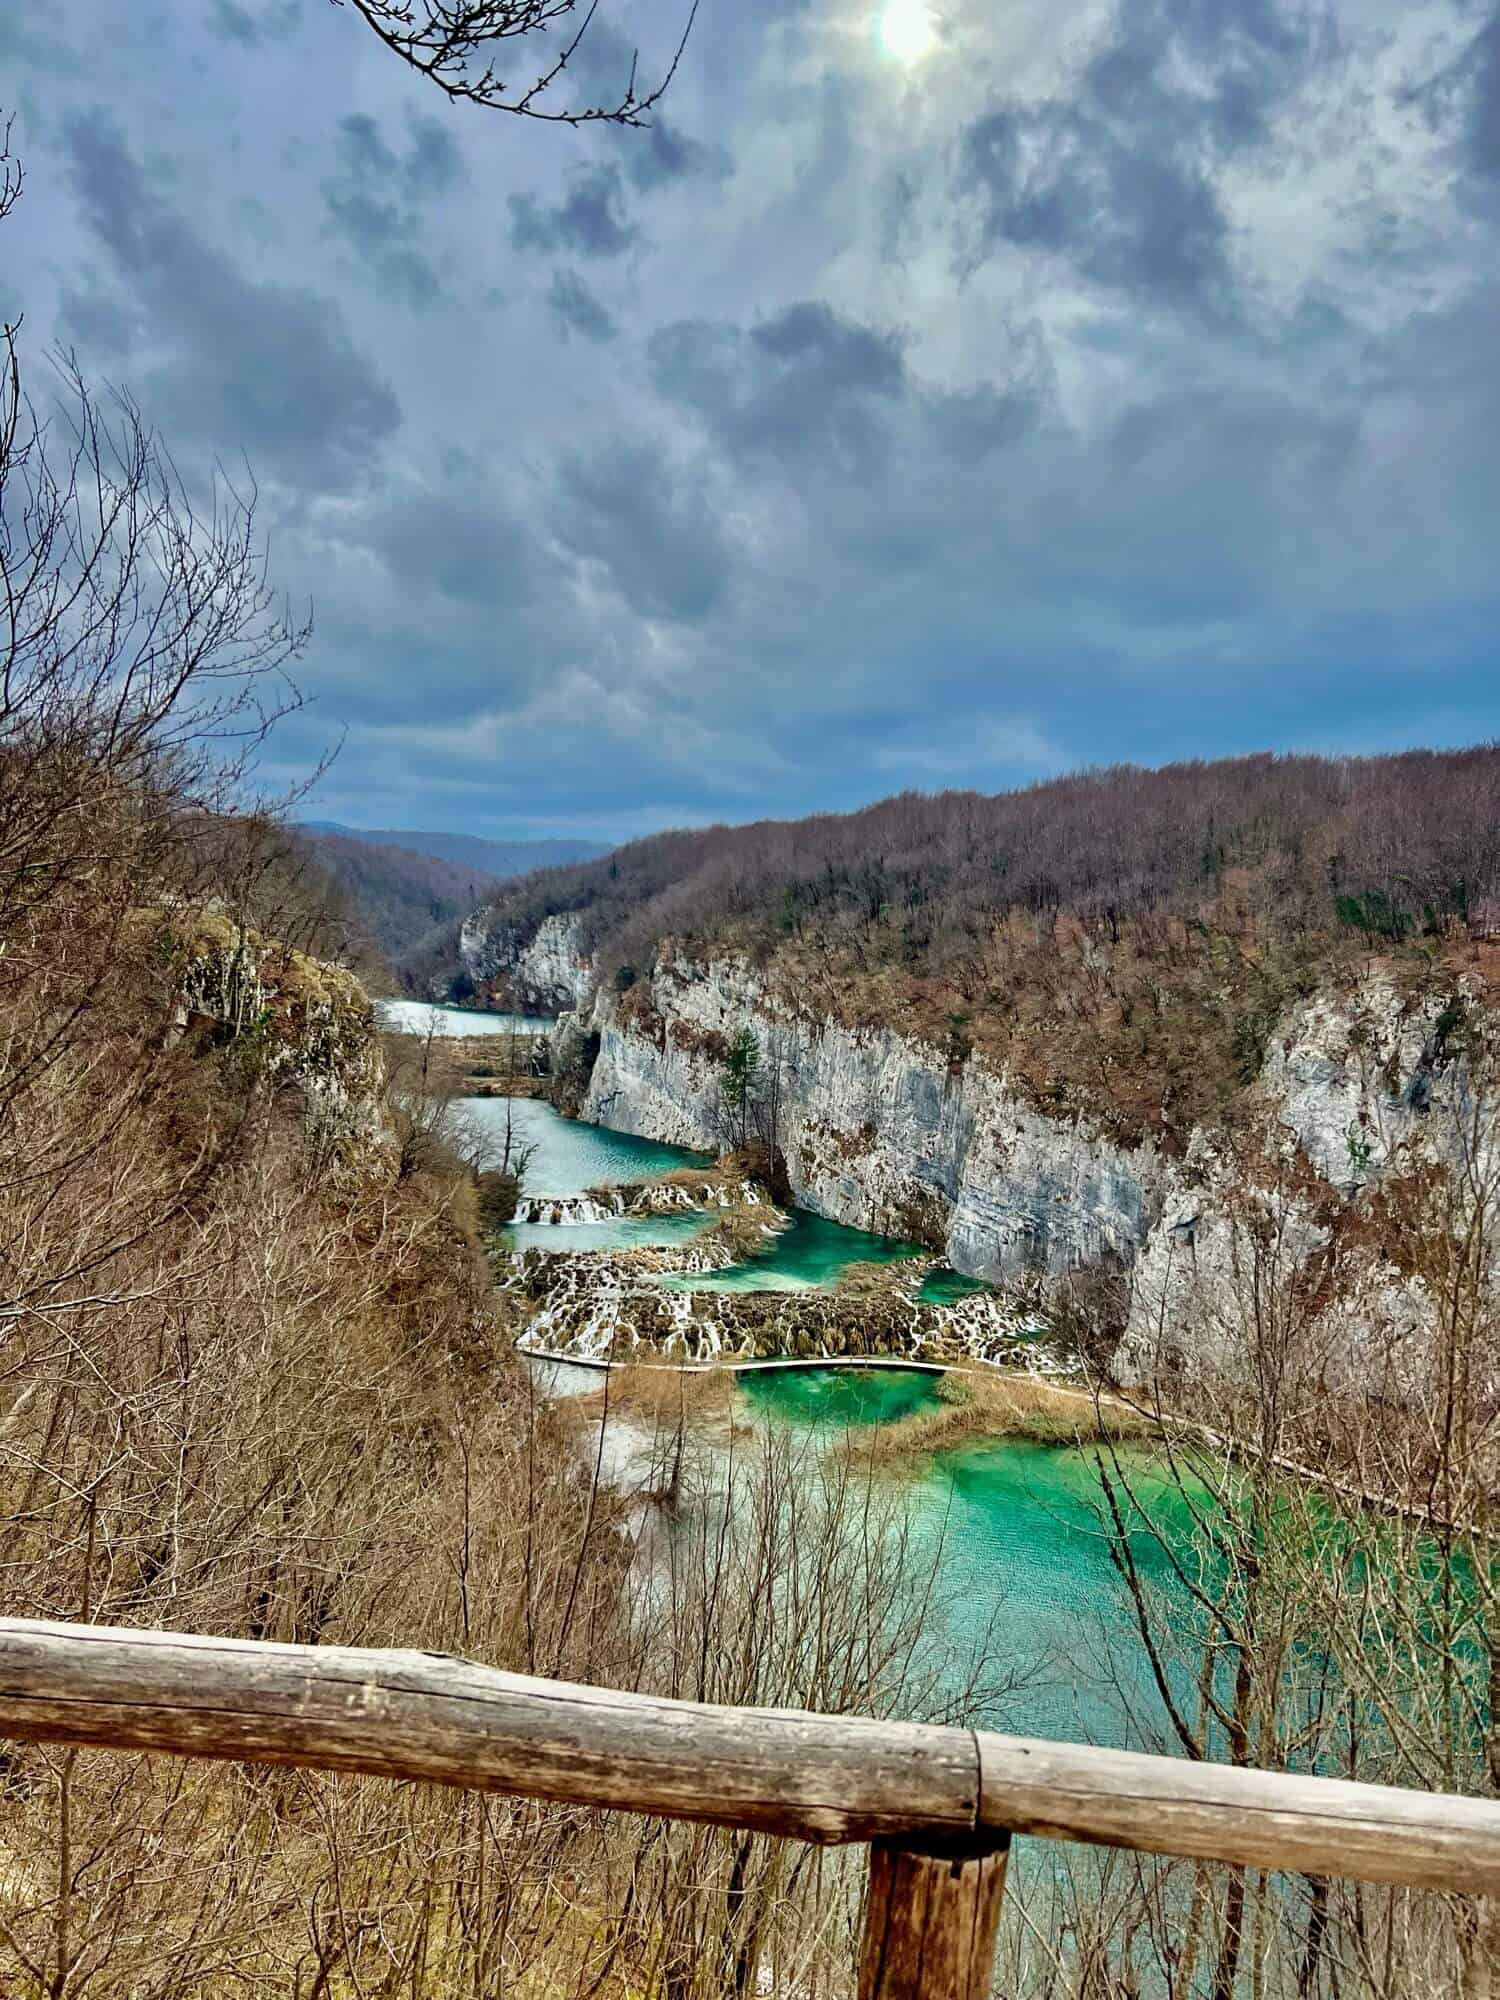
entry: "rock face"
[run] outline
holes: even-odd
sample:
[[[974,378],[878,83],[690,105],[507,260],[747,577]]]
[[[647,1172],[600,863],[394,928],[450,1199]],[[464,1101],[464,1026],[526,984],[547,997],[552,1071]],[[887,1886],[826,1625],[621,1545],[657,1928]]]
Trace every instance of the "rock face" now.
[[[1387,975],[1372,973],[1346,995],[1317,995],[1292,1011],[1270,1048],[1253,1092],[1264,1149],[1259,1158],[1238,1157],[1223,1138],[1200,1132],[1170,1177],[1164,1208],[1134,1268],[1128,1324],[1112,1364],[1117,1379],[1135,1385],[1208,1366],[1231,1374],[1256,1337],[1250,1301],[1258,1297],[1283,1340],[1295,1321],[1300,1364],[1315,1373],[1318,1387],[1403,1401],[1424,1393],[1432,1369],[1435,1306],[1419,1274],[1390,1261],[1376,1232],[1362,1230],[1378,1193],[1416,1185],[1435,1168],[1458,1169],[1455,1179],[1478,1189],[1500,1187],[1500,1129],[1478,1104],[1475,1067],[1492,1065],[1498,1023],[1471,988],[1440,999],[1406,1000]],[[1500,1266],[1491,1258],[1488,1283],[1500,1290]]]
[[[1162,1164],[1149,1146],[1131,1154],[1085,1124],[1052,1121],[1028,1107],[977,1062],[954,1064],[931,1046],[887,1028],[853,1029],[802,1013],[773,998],[751,967],[728,960],[704,967],[668,959],[653,974],[647,994],[600,993],[563,1032],[576,1038],[578,1026],[598,1036],[598,1049],[582,1110],[585,1117],[627,1133],[708,1150],[731,1136],[722,1098],[721,1065],[731,1036],[748,1025],[760,1042],[767,1086],[778,1094],[777,1136],[797,1203],[842,1223],[926,1242],[962,1272],[994,1280],[1054,1275],[1110,1255],[1127,1262],[1144,1243],[1162,1198]]]
[[[839,1222],[923,1241],[964,1274],[1040,1290],[1072,1270],[1108,1262],[1134,1272],[1130,1321],[1115,1361],[1120,1375],[1139,1381],[1156,1369],[1164,1336],[1177,1365],[1186,1347],[1221,1360],[1235,1348],[1236,1224],[1263,1178],[1306,1187],[1284,1230],[1285,1255],[1301,1266],[1327,1248],[1327,1207],[1353,1209],[1416,1163],[1459,1160],[1474,1107],[1469,1049],[1496,1025],[1473,993],[1411,1002],[1385,974],[1371,973],[1350,993],[1314,995],[1284,1019],[1248,1097],[1261,1166],[1232,1162],[1212,1133],[1196,1132],[1184,1158],[1168,1160],[1150,1142],[1127,1150],[1086,1120],[1050,1118],[974,1057],[961,1061],[893,1027],[854,1028],[815,1016],[773,993],[753,966],[728,957],[706,964],[670,956],[629,992],[587,991],[587,967],[577,960],[565,976],[586,998],[558,1024],[558,1047],[596,1049],[580,1109],[584,1118],[640,1136],[706,1150],[733,1138],[721,1082],[730,1039],[747,1026],[758,1039],[792,1193],[799,1204]],[[1406,1278],[1373,1262],[1353,1277],[1328,1333],[1331,1375],[1356,1373],[1370,1361],[1366,1325],[1383,1317],[1408,1386],[1421,1370],[1423,1302]]]
[[[564,915],[549,916],[528,939],[511,926],[489,927],[481,914],[466,919],[460,931],[459,949],[464,969],[476,988],[488,989],[507,1004],[525,1012],[562,1013],[586,1001],[591,982],[591,970],[582,950],[577,918]]]
[[[212,909],[195,913],[186,929],[153,913],[146,916],[162,952],[177,961],[177,989],[168,1036],[171,1042],[239,1044],[256,1079],[271,1088],[294,1087],[302,1096],[309,1121],[330,1138],[383,1147],[389,1141],[382,1058],[372,1005],[359,981],[344,968],[267,939]]]

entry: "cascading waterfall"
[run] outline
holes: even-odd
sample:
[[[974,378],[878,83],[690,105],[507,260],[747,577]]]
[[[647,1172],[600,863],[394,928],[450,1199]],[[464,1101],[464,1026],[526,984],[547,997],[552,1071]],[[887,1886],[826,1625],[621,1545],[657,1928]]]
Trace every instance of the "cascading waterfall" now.
[[[601,1223],[620,1218],[647,1218],[687,1212],[745,1207],[770,1207],[768,1199],[755,1185],[706,1178],[700,1183],[652,1183],[595,1189],[583,1195],[538,1195],[521,1197],[513,1219],[517,1224],[561,1227]]]
[[[824,1359],[878,1356],[891,1359],[994,1362],[1042,1373],[1065,1372],[1073,1360],[1050,1346],[1036,1317],[990,1292],[978,1292],[952,1301],[921,1298],[922,1283],[936,1262],[931,1256],[904,1257],[877,1291],[704,1289],[691,1280],[739,1267],[749,1253],[746,1236],[764,1241],[787,1227],[788,1220],[756,1184],[709,1173],[676,1174],[668,1180],[592,1188],[583,1193],[526,1195],[518,1205],[515,1222],[547,1229],[685,1214],[738,1216],[742,1226],[711,1230],[707,1236],[668,1245],[589,1250],[532,1246],[499,1262],[498,1283],[529,1301],[529,1323],[519,1345],[528,1352],[592,1361],[641,1351],[694,1362],[722,1357]]]
[[[617,1195],[612,1198],[589,1196],[568,1197],[552,1196],[522,1197],[517,1205],[514,1220],[518,1224],[560,1227],[604,1222],[623,1216],[626,1212],[623,1200]]]
[[[859,1356],[950,1362],[982,1361],[1049,1375],[1067,1373],[1074,1359],[1048,1343],[1040,1322],[992,1293],[939,1304],[917,1297],[918,1280],[891,1289],[878,1303],[815,1290],[775,1295],[669,1289],[656,1281],[664,1274],[721,1270],[731,1258],[708,1249],[688,1247],[631,1253],[526,1251],[500,1282],[535,1301],[532,1318],[519,1344],[523,1351],[593,1361],[642,1352],[683,1360],[798,1358],[836,1360]]]

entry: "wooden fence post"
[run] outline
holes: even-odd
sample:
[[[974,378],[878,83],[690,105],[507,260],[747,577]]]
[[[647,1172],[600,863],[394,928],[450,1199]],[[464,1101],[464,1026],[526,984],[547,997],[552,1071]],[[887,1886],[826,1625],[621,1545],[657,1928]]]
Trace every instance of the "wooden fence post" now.
[[[887,1839],[872,1844],[858,1984],[858,2000],[989,2000],[994,1976],[994,1952],[1009,1850],[1009,1836],[980,1834],[964,1839],[913,1844]]]

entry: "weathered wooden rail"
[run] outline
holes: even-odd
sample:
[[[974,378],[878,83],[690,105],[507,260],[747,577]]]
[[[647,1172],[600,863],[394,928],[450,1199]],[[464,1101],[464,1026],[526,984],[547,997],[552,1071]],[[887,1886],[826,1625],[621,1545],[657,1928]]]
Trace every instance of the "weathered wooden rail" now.
[[[988,1995],[1008,1843],[1013,1833],[1111,1845],[1154,1854],[1483,1895],[1500,1894],[1500,1803],[939,1727],[777,1710],[716,1707],[508,1674],[437,1654],[286,1645],[26,1620],[0,1620],[0,1737],[361,1772],[741,1827],[817,1842],[873,1842],[860,1979],[861,2000],[981,2000]]]

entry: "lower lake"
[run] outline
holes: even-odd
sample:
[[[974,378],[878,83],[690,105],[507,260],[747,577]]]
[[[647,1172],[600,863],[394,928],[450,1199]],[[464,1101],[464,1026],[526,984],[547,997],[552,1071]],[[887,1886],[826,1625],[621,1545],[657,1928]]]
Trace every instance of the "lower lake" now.
[[[425,1037],[430,1034],[443,1038],[514,1034],[534,1035],[548,1032],[554,1024],[549,1018],[460,1008],[405,999],[379,999],[374,1004],[377,1022],[384,1031]]]

